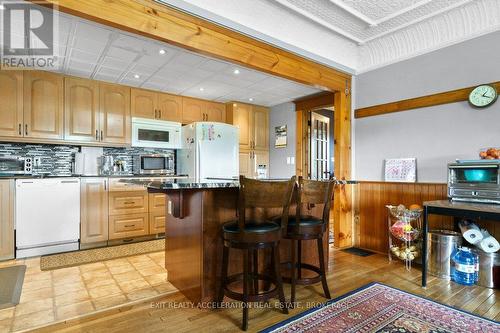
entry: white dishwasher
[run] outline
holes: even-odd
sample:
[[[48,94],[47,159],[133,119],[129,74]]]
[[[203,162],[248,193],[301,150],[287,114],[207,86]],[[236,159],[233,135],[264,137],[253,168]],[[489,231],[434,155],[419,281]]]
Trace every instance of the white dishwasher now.
[[[47,254],[78,250],[79,246],[80,224],[80,182],[78,178],[66,177],[62,178],[28,179],[16,179],[15,207],[16,253],[17,258],[36,256]]]

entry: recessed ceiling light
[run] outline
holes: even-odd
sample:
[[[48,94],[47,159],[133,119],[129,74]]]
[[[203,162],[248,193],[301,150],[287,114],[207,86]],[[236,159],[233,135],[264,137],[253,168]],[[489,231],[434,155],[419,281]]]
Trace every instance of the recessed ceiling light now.
[[[134,78],[136,79],[139,79],[140,77],[140,75],[136,74],[134,74]]]
[[[247,99],[251,102],[253,101],[253,98],[251,98]]]
[[[237,107],[237,104],[235,103],[233,103],[233,107]]]
[[[160,49],[159,52],[160,55],[162,55],[166,54],[166,50],[162,49]]]
[[[200,91],[204,91],[204,88],[202,87],[199,88]]]
[[[240,74],[240,70],[239,69],[235,69],[234,68],[233,73],[236,75]]]

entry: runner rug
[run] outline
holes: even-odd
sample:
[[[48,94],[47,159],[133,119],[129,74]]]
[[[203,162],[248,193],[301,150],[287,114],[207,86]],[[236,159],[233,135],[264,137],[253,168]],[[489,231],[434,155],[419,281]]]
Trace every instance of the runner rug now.
[[[458,310],[422,297],[378,283],[372,283],[326,303],[319,307],[311,309],[266,329],[262,332],[357,332],[403,333],[412,332],[418,333],[423,332],[427,333],[458,332],[468,333],[479,332],[500,332],[500,324],[478,316]]]

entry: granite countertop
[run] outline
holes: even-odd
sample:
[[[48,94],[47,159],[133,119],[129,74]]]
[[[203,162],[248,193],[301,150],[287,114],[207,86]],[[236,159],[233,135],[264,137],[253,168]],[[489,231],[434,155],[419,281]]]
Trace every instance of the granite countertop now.
[[[163,181],[157,180],[159,181],[153,180],[154,181],[131,179],[125,179],[120,181],[137,185],[142,185],[150,189],[159,190],[182,189],[204,189],[227,188],[239,188],[239,182],[234,180],[226,179],[219,179],[207,180],[200,182],[195,181],[193,178],[182,178],[178,179],[175,179]]]

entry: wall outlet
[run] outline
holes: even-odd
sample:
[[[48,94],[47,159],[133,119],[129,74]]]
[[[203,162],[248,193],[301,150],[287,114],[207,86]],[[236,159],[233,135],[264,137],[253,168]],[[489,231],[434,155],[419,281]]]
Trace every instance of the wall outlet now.
[[[291,158],[290,156],[291,162],[290,164],[293,165],[295,165],[295,157],[292,156]]]
[[[289,157],[287,157],[286,160],[287,165],[290,165],[291,163],[291,158]]]

